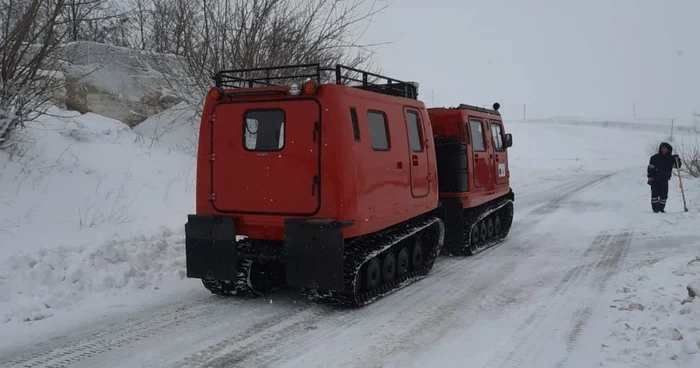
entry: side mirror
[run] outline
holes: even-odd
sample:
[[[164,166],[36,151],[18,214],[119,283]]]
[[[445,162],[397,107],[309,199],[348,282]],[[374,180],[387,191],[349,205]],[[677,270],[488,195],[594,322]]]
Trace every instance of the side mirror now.
[[[507,148],[512,147],[513,144],[512,135],[513,134],[507,133],[505,136],[504,146]]]

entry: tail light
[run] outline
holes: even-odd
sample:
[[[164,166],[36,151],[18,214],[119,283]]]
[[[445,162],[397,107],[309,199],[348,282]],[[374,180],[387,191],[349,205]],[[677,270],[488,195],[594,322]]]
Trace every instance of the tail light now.
[[[223,96],[223,92],[221,89],[216,87],[212,87],[208,93],[208,99],[213,100],[220,100]]]
[[[318,87],[317,83],[312,80],[307,80],[303,85],[303,90],[304,94],[308,95],[312,95],[316,93]]]

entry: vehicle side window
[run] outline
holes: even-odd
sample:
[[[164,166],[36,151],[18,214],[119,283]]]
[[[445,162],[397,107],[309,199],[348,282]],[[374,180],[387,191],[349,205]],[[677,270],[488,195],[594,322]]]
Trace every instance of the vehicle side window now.
[[[244,118],[243,131],[245,148],[250,151],[280,151],[284,146],[285,113],[282,109],[252,110],[247,111]]]
[[[420,123],[420,119],[418,115],[415,111],[408,111],[406,115],[407,126],[409,137],[410,144],[412,152],[423,152],[422,137]]]
[[[357,111],[355,107],[351,107],[350,110],[352,126],[353,129],[354,141],[359,142],[360,140],[360,131],[357,113]]]
[[[481,152],[486,151],[484,140],[484,136],[481,121],[477,120],[470,120],[470,133],[472,140],[473,150]]]
[[[504,151],[504,147],[503,142],[501,125],[499,123],[491,121],[491,127],[492,137],[494,145],[494,150],[497,151]]]
[[[372,147],[375,151],[388,151],[390,146],[388,135],[388,129],[386,119],[383,113],[375,111],[368,111],[368,117],[369,129]]]

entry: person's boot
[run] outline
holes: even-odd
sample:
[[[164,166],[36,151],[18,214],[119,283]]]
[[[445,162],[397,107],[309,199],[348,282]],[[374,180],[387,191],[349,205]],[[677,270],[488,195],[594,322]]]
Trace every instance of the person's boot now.
[[[656,213],[660,212],[659,211],[659,206],[658,199],[652,199],[651,203],[653,212]]]
[[[665,209],[666,201],[665,199],[660,199],[658,206],[658,211],[662,213],[665,213]]]

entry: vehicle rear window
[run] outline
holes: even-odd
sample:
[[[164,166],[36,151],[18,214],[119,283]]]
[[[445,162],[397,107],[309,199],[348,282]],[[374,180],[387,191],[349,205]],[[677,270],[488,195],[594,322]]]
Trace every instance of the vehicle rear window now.
[[[252,151],[279,151],[284,147],[285,115],[284,111],[280,109],[272,110],[249,110],[245,116],[243,131],[245,149]]]

